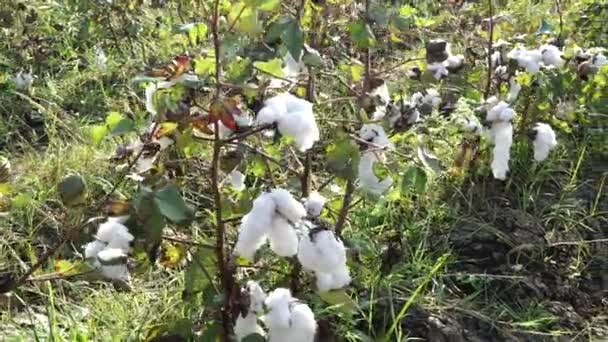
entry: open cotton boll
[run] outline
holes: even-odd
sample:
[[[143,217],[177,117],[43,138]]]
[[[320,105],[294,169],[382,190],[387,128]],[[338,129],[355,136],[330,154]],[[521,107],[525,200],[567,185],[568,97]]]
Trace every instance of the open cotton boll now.
[[[497,121],[508,121],[514,119],[515,113],[513,109],[509,107],[509,104],[503,101],[500,101],[489,110],[486,115],[486,121],[494,122]]]
[[[284,135],[293,137],[297,148],[302,152],[304,152],[312,147],[315,142],[319,140],[319,132],[312,110],[308,111],[303,111],[289,112],[279,120],[278,129]]]
[[[561,56],[561,52],[557,46],[549,44],[544,44],[539,49],[541,52],[542,60],[545,65],[551,65],[557,67],[561,66],[564,62]]]
[[[426,90],[426,96],[425,94],[422,100],[424,104],[425,103],[434,106],[438,106],[441,102],[441,98],[439,93],[436,89],[432,88],[430,88]]]
[[[492,124],[489,134],[490,139],[494,145],[493,152],[493,158],[491,166],[494,178],[502,180],[506,180],[506,175],[509,170],[510,149],[512,144],[513,128],[511,123],[507,121],[497,121]]]
[[[17,89],[26,89],[30,87],[33,82],[34,78],[32,73],[30,72],[25,73],[21,71],[19,71],[13,78],[13,82],[14,82]]]
[[[298,249],[298,259],[304,268],[311,271],[331,274],[346,264],[346,250],[344,244],[336,238],[333,232],[328,230],[324,230],[316,233],[311,239],[310,233],[303,236]]]
[[[297,254],[298,248],[298,237],[296,231],[288,221],[280,215],[275,215],[273,220],[271,229],[268,232],[268,236],[270,244],[270,248],[278,255],[284,257],[288,257]]]
[[[592,62],[593,66],[600,68],[608,64],[608,62],[607,58],[602,52],[599,53],[593,57]]]
[[[449,71],[448,71],[446,63],[442,62],[437,62],[439,63],[432,63],[427,66],[427,69],[432,73],[434,78],[436,79],[440,79],[448,75],[449,75]]]
[[[283,96],[279,95],[269,99],[264,102],[264,106],[258,113],[256,117],[256,123],[260,125],[270,124],[276,122],[281,117],[287,113],[286,103]]]
[[[515,77],[511,77],[509,81],[510,86],[508,95],[507,100],[508,102],[512,102],[516,100],[522,88],[520,84],[517,81]]]
[[[112,265],[104,266],[106,265],[101,266],[101,274],[106,278],[114,280],[119,280],[128,281],[130,277],[128,269],[126,265],[121,264],[119,265]]]
[[[106,248],[106,243],[102,242],[98,240],[94,240],[94,241],[87,243],[84,247],[84,255],[85,259],[89,260],[93,263],[95,267],[99,267],[100,266],[100,262],[97,258],[97,256],[102,250]]]
[[[128,228],[122,224],[114,220],[108,220],[100,225],[96,235],[96,239],[107,244],[112,244],[116,248],[129,249],[129,243],[134,239],[133,235],[129,233]]]
[[[235,253],[248,259],[253,260],[255,253],[266,241],[268,232],[271,227],[276,208],[277,207],[272,195],[269,193],[262,193],[259,197],[254,200],[252,210],[243,217],[240,225],[238,239],[235,248]]]
[[[304,202],[304,205],[307,212],[310,216],[316,217],[320,216],[321,213],[327,199],[317,192],[311,192]]]
[[[309,306],[303,303],[296,303],[291,311],[291,338],[286,340],[284,339],[276,340],[276,342],[292,341],[305,342],[313,342],[317,328],[317,324],[313,313]]]
[[[450,55],[446,61],[445,60],[444,64],[447,68],[449,70],[453,71],[458,69],[461,68],[464,63],[465,59],[463,55],[459,54],[460,55]]]
[[[378,157],[372,152],[366,152],[361,156],[358,168],[359,181],[360,187],[372,194],[379,195],[383,193],[391,187],[393,182],[392,178],[388,175],[385,179],[381,180],[374,174],[373,167],[374,163],[378,161]]]
[[[377,97],[382,101],[380,101],[383,105],[387,105],[390,101],[391,100],[389,90],[387,85],[384,81],[382,84],[371,91],[369,95],[372,97]]]
[[[289,307],[290,303],[294,301],[290,291],[284,288],[278,288],[269,293],[265,301],[265,305],[269,310],[264,317],[265,324],[271,329],[282,328],[289,328],[291,313]]]
[[[248,292],[250,300],[250,306],[249,310],[254,313],[259,314],[263,313],[264,309],[264,302],[267,297],[266,293],[259,284],[259,283],[255,281],[249,280],[246,285]]]
[[[242,341],[244,339],[248,336],[252,334],[258,334],[265,337],[265,333],[261,326],[258,323],[258,316],[251,312],[244,317],[240,314],[235,323],[234,330],[235,335],[238,342]]]
[[[284,58],[285,67],[283,68],[283,72],[286,78],[292,79],[297,77],[305,67],[304,63],[302,61],[300,57],[297,62],[290,52],[287,52]]]
[[[520,48],[515,48],[508,53],[508,58],[517,60],[519,66],[526,68],[530,73],[536,73],[540,71],[540,62],[542,61],[543,57],[541,52],[537,50],[528,50]]]
[[[274,189],[270,192],[273,199],[276,204],[276,208],[279,212],[282,215],[289,220],[294,223],[306,216],[306,210],[303,205],[303,204],[296,200],[287,190],[278,188],[280,189]]]
[[[351,278],[350,273],[346,264],[333,273],[325,273],[315,272],[316,282],[319,292],[324,292],[345,287],[351,282]]]
[[[392,149],[393,145],[385,131],[383,127],[377,124],[364,124],[360,130],[359,134],[360,138],[371,143],[380,147],[388,147]]]
[[[533,142],[534,150],[534,159],[537,161],[542,161],[546,159],[550,151],[557,146],[556,135],[552,128],[548,124],[542,123],[537,123],[534,128],[536,134],[535,138]]]
[[[240,192],[241,191],[245,189],[245,185],[244,183],[245,179],[245,175],[239,171],[235,169],[228,175],[230,183],[235,190]]]
[[[127,257],[127,255],[123,249],[117,248],[106,248],[102,250],[97,254],[97,258],[101,261],[102,264],[106,264],[120,262],[124,261]]]

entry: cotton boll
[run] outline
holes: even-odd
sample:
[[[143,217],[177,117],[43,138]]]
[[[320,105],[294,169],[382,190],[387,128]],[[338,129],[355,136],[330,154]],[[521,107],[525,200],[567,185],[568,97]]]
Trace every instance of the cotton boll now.
[[[541,50],[542,60],[545,65],[551,65],[557,67],[561,66],[564,62],[561,57],[561,52],[558,47],[550,44],[546,44],[541,46],[539,50]]]
[[[106,69],[107,65],[107,58],[103,48],[102,48],[98,46],[95,50],[96,58],[95,57],[96,64],[99,68],[103,70]]]
[[[502,53],[498,50],[496,50],[492,53],[491,58],[491,64],[493,67],[497,67],[503,64],[504,64],[502,58]]]
[[[270,220],[267,225],[256,222],[251,218],[251,214],[247,214],[242,219],[237,242],[234,249],[235,254],[245,257],[249,260],[253,260],[255,253],[267,240],[267,231],[270,229]],[[266,222],[266,218],[262,221]]]
[[[285,329],[289,328],[290,324],[291,313],[289,307],[294,300],[289,290],[284,288],[277,288],[269,294],[265,300],[265,305],[269,310],[264,317],[264,320],[266,324],[271,330],[284,328]]]
[[[428,89],[427,89],[422,101],[427,104],[434,106],[438,106],[441,102],[441,98],[439,93],[436,89],[432,88]]]
[[[102,223],[99,227],[96,235],[96,239],[105,243],[114,245],[115,248],[129,249],[129,243],[134,239],[133,235],[129,233],[128,228],[122,224],[116,221],[109,221]]]
[[[264,309],[263,305],[266,298],[267,298],[266,294],[262,288],[257,282],[251,280],[248,281],[246,286],[248,291],[250,302],[250,306],[249,311],[254,313],[259,314],[263,313]]]
[[[235,335],[238,342],[242,341],[243,339],[252,334],[258,334],[265,337],[265,333],[261,326],[258,323],[258,318],[254,313],[250,313],[244,317],[240,314],[235,323],[234,330]]]
[[[445,60],[444,64],[447,68],[450,71],[454,71],[462,67],[464,63],[465,59],[463,55],[459,54],[460,55],[450,55],[446,61]]]
[[[371,91],[370,96],[373,97],[378,97],[383,105],[387,105],[390,101],[391,100],[389,91],[386,83],[384,82],[378,87],[377,87]]]
[[[423,102],[424,96],[421,92],[417,92],[413,94],[412,93],[411,102],[413,103],[417,106],[422,104]]]
[[[434,78],[436,79],[440,79],[447,76],[449,72],[444,62],[440,62],[436,63],[432,63],[427,66],[427,69],[431,72],[432,72]]]
[[[286,101],[284,95],[279,95],[269,99],[264,102],[264,106],[258,113],[256,119],[256,123],[260,125],[269,124],[276,122],[281,117],[287,113]]]
[[[235,190],[240,192],[241,191],[245,189],[245,183],[244,185],[245,176],[244,174],[237,170],[233,170],[228,176],[231,184]]]
[[[375,124],[364,124],[360,130],[359,134],[360,138],[371,143],[380,147],[387,147],[392,148],[393,146],[388,137],[381,125]]]
[[[351,279],[349,271],[346,265],[345,265],[333,273],[326,273],[316,272],[315,275],[317,280],[316,284],[319,292],[324,292],[345,287],[351,282]]]
[[[106,248],[98,252],[97,257],[101,262],[103,264],[109,264],[124,261],[127,257],[127,255],[123,249],[117,248]]]
[[[284,257],[288,257],[297,254],[298,248],[298,237],[296,232],[288,221],[280,215],[276,215],[273,220],[271,229],[269,230],[268,235],[271,249],[278,255]]]
[[[306,210],[303,205],[303,204],[296,200],[287,190],[283,189],[274,189],[271,193],[272,198],[276,204],[276,207],[280,214],[289,220],[295,223],[301,219],[306,216]]]
[[[104,277],[109,279],[116,280],[129,281],[129,274],[127,266],[123,264],[119,265],[101,266],[101,272]]]
[[[302,152],[304,152],[312,147],[315,142],[319,140],[319,131],[314,118],[312,111],[299,111],[295,112],[291,112],[285,115],[279,122],[278,129],[284,135],[293,137],[297,148]]]
[[[496,67],[494,71],[494,76],[497,78],[501,80],[507,80],[509,77],[508,69],[506,65],[503,65]]]
[[[477,118],[476,117],[474,118],[467,118],[463,120],[460,122],[461,126],[464,130],[464,131],[474,133],[478,135],[482,132],[483,129],[481,124]]]
[[[540,62],[542,61],[543,57],[541,52],[537,50],[527,50],[519,48],[515,48],[507,54],[508,58],[517,60],[519,66],[526,68],[529,72],[534,73],[539,72],[540,68]]]
[[[314,314],[308,305],[302,303],[298,303],[292,308],[291,315],[291,325],[290,329],[292,338],[285,340],[281,340],[281,342],[286,341],[313,342],[317,328],[317,324],[315,320]]]
[[[106,248],[106,244],[103,242],[96,240],[86,244],[84,248],[84,253],[85,259],[88,259],[92,261],[95,265],[99,266],[99,261],[97,260],[97,256],[99,252]]]
[[[495,179],[506,180],[506,175],[509,170],[510,149],[512,144],[513,127],[510,122],[497,121],[492,124],[489,134],[490,140],[494,143],[493,154],[493,158],[491,166]]]
[[[311,271],[330,274],[334,272],[339,268],[346,264],[346,250],[343,243],[336,238],[333,232],[326,230],[316,233],[312,239],[309,234],[303,236],[298,249],[298,259],[304,268]]]
[[[608,61],[606,56],[604,56],[601,52],[599,53],[593,57],[592,62],[593,66],[600,68],[608,64]]]
[[[308,214],[309,215],[315,217],[319,217],[327,199],[317,192],[313,192],[304,200],[304,205]]]
[[[295,59],[291,54],[290,52],[287,52],[284,58],[285,67],[283,68],[283,72],[286,78],[291,79],[297,78],[301,71],[305,66],[300,59],[297,62]]]
[[[494,122],[497,121],[508,121],[514,119],[515,112],[509,106],[509,104],[503,101],[500,101],[489,110],[486,115],[486,121]]]
[[[541,161],[545,160],[548,156],[549,152],[556,146],[557,146],[556,135],[552,128],[548,124],[542,123],[537,123],[534,128],[536,134],[535,138],[533,142],[534,148],[534,159],[537,161]]]
[[[34,78],[31,72],[25,73],[21,71],[19,71],[13,79],[13,83],[14,82],[17,89],[26,89],[30,87],[33,82]]]
[[[510,85],[509,92],[507,99],[508,102],[512,102],[516,100],[522,88],[520,84],[517,82],[515,77],[511,77],[509,81]]]
[[[381,180],[374,174],[373,168],[373,164],[378,161],[378,157],[372,152],[366,152],[361,156],[360,161],[358,166],[359,182],[361,187],[367,191],[373,194],[379,195],[383,193],[391,187],[393,182],[391,177],[388,175],[385,179]]]

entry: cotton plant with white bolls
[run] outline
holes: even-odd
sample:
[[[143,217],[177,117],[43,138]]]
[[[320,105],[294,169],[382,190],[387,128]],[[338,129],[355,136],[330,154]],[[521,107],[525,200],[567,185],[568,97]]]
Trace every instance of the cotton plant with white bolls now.
[[[513,135],[513,127],[511,121],[515,116],[515,112],[505,101],[499,101],[496,97],[492,97],[486,100],[486,121],[493,123],[488,133],[488,137],[493,146],[493,159],[491,165],[494,178],[504,181],[509,170],[510,150],[512,145]]]
[[[556,134],[549,124],[541,123],[537,123],[533,129],[534,133],[534,138],[533,142],[534,150],[534,159],[537,161],[541,161],[545,160],[548,156],[549,152],[557,146]]]
[[[95,236],[96,240],[91,242],[84,246],[84,253],[85,259],[89,260],[94,268],[98,269],[105,278],[114,280],[129,281],[129,274],[127,266],[125,262],[130,249],[130,244],[134,237],[129,231],[127,227],[122,224],[122,219],[109,219],[100,225]]]
[[[304,205],[306,209],[309,216],[315,217],[319,217],[326,202],[326,198],[317,192],[316,191],[310,193],[308,197],[304,199]]]
[[[320,292],[325,292],[334,289],[338,289],[348,285],[351,281],[350,273],[346,261],[346,249],[342,241],[338,239],[332,231],[328,230],[323,230],[317,231],[313,230],[303,236],[298,249],[297,257],[303,268],[314,273],[317,281],[317,287]]]
[[[518,65],[524,68],[529,72],[534,74],[540,72],[540,64],[543,59],[542,53],[538,50],[528,50],[520,47],[516,47],[507,54],[508,58],[513,59],[517,61]]]
[[[267,297],[267,295],[258,283],[250,280],[242,290],[248,296],[249,304],[245,317],[241,312],[237,318],[235,323],[234,330],[237,340],[237,341],[241,341],[248,336],[254,334],[258,334],[265,337],[265,332],[258,322],[258,315],[262,315],[264,312],[264,302]]]
[[[306,100],[297,97],[289,93],[284,93],[268,99],[264,102],[264,106],[259,112],[256,119],[257,125],[262,125],[276,123],[279,131],[283,135],[293,137],[297,148],[302,152],[304,152],[311,148],[315,142],[319,140],[319,130],[313,112],[313,104]]]
[[[242,256],[252,261],[257,250],[269,240],[271,249],[280,256],[286,257],[295,255],[297,252],[298,240],[297,233],[294,226],[303,218],[306,216],[306,210],[302,203],[296,200],[287,190],[281,189],[275,189],[270,192],[264,192],[253,202],[253,206],[250,212],[242,218],[239,234],[235,249],[235,254]]]
[[[313,313],[309,306],[293,297],[288,289],[282,288],[277,288],[269,294],[265,301],[268,311],[264,317],[264,321],[268,329],[268,342],[314,342],[315,335],[317,330],[317,324]]]

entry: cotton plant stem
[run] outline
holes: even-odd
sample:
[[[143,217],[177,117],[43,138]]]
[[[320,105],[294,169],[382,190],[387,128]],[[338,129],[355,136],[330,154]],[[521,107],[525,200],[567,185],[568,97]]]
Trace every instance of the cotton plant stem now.
[[[492,57],[493,35],[494,24],[493,21],[493,5],[492,0],[488,0],[489,18],[489,26],[488,45],[487,49],[488,49],[487,59],[488,73],[486,87],[484,93],[484,99],[487,99],[489,96],[491,88],[492,74]]]
[[[345,192],[342,203],[342,206],[338,215],[337,221],[335,227],[335,232],[336,236],[342,239],[342,232],[347,219],[347,216],[354,193],[355,187],[354,179],[348,179],[346,187]]]
[[[216,119],[214,123],[214,135],[212,161],[210,170],[212,187],[215,217],[215,231],[216,243],[215,250],[218,266],[218,276],[221,281],[222,290],[224,291],[224,302],[221,310],[222,328],[222,341],[229,341],[233,333],[233,320],[231,316],[231,303],[234,281],[233,274],[228,268],[228,261],[225,254],[225,226],[222,215],[222,200],[220,187],[219,172],[220,156],[223,143],[219,133],[219,123]],[[215,69],[216,87],[214,97],[214,101],[219,101],[221,96],[222,65],[221,64],[221,44],[219,28],[220,6],[220,0],[215,0],[213,8],[212,29],[212,33],[215,57]]]

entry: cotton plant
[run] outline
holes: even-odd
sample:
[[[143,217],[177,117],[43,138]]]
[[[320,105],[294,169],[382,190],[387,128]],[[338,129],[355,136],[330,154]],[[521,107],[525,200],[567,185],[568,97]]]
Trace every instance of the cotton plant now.
[[[129,281],[129,272],[125,261],[130,251],[130,244],[134,237],[124,225],[125,217],[118,218],[110,218],[105,222],[100,225],[93,241],[84,246],[84,255],[86,260],[106,278],[112,280]]]
[[[529,72],[533,74],[538,73],[542,67],[560,67],[564,64],[564,60],[562,58],[562,53],[560,49],[554,45],[549,44],[545,44],[536,49],[528,49],[521,47],[517,47],[511,50],[507,55],[509,59],[516,60],[519,66],[524,68]]]
[[[319,193],[315,191],[310,193],[308,197],[304,199],[304,206],[309,216],[315,217],[319,217],[326,202],[326,198]]]
[[[346,264],[346,249],[342,241],[336,237],[332,231],[312,229],[309,233],[304,235],[299,245],[297,257],[303,268],[314,273],[317,281],[317,287],[320,292],[324,292],[346,286],[351,282],[351,278],[349,270]]]
[[[264,316],[264,322],[268,329],[267,342],[314,342],[317,326],[314,314],[308,305],[293,297],[288,289],[282,288],[277,288],[269,294],[265,300],[265,305],[268,311]]]
[[[258,320],[260,315],[264,314],[264,302],[267,296],[259,283],[250,280],[242,290],[249,300],[249,305],[245,314],[241,312],[237,318],[235,323],[234,330],[237,341],[240,342],[248,336],[254,334],[258,334],[265,337],[265,331],[259,324]]]
[[[298,201],[285,189],[275,189],[271,191],[263,193],[254,200],[252,210],[243,217],[240,226],[238,239],[234,250],[235,254],[242,256],[250,260],[254,260],[255,252],[269,240],[270,247],[277,255],[285,257],[296,255],[299,241],[295,227],[306,215],[307,211],[303,204]]]
[[[545,160],[548,156],[550,151],[556,147],[557,145],[556,135],[550,125],[543,123],[537,123],[533,129],[533,133],[534,159],[537,161],[541,161]]]
[[[309,150],[315,142],[319,140],[319,130],[313,112],[313,104],[306,100],[297,97],[289,93],[283,93],[265,101],[264,106],[258,113],[256,120],[257,125],[276,124],[279,132],[283,135],[294,138],[296,147],[302,152]]]

